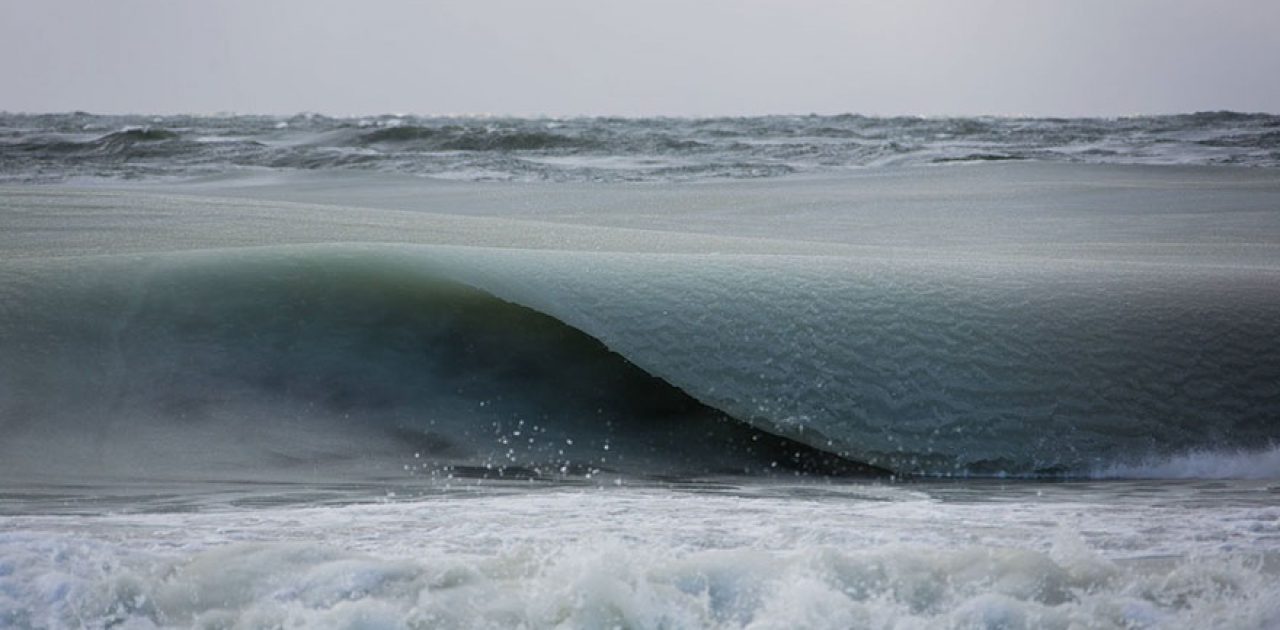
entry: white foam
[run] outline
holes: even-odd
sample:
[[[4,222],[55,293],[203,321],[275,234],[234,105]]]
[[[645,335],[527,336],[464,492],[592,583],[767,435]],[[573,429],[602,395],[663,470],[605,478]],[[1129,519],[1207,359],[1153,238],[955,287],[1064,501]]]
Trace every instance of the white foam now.
[[[505,493],[375,505],[212,510],[192,513],[4,517],[0,526],[0,626],[228,627],[825,628],[1071,628],[1273,628],[1280,619],[1280,580],[1276,580],[1275,506],[1234,507],[1206,496],[1185,509],[1170,511],[1161,485],[1138,492],[1122,483],[1118,492],[1020,493],[992,489],[976,501],[932,496],[958,491],[945,486],[833,494],[824,498],[691,493],[638,489]],[[881,500],[857,500],[859,494],[878,494]],[[1220,523],[1222,537],[1205,535]]]
[[[1149,479],[1280,479],[1280,444],[1261,450],[1238,450],[1220,451],[1200,450],[1167,457],[1151,457],[1135,463],[1113,465],[1098,470],[1094,475],[1099,478]]]

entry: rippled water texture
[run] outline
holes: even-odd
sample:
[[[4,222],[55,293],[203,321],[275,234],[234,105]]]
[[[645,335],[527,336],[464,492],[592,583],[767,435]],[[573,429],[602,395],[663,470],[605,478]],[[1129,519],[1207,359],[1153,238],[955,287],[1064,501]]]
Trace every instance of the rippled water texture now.
[[[231,116],[103,116],[87,114],[32,115],[0,114],[0,181],[61,181],[70,178],[112,178],[177,177],[251,169],[336,169],[407,173],[459,180],[584,181],[667,181],[772,177],[796,173],[829,172],[861,167],[1001,161],[1037,161],[1132,164],[1229,164],[1274,167],[1280,164],[1280,116],[1215,112],[1180,115],[1104,119],[867,117],[854,115],[687,119],[572,118],[568,119],[449,118],[390,116],[362,118]]]

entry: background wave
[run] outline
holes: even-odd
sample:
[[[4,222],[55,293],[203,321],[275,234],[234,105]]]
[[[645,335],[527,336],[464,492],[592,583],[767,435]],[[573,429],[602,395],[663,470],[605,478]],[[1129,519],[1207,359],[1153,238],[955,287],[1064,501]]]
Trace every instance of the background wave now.
[[[363,118],[333,118],[311,114],[288,117],[252,116],[104,116],[79,112],[70,114],[0,114],[0,181],[59,181],[71,178],[118,178],[187,177],[248,169],[297,170],[330,169],[372,170],[466,180],[581,181],[670,181],[774,177],[796,173],[837,172],[858,167],[887,167],[1001,161],[1078,162],[1112,164],[1226,164],[1269,167],[1280,166],[1280,116],[1223,112],[1107,119],[866,117],[857,115],[684,119],[573,118],[569,119],[447,118],[387,115]]]

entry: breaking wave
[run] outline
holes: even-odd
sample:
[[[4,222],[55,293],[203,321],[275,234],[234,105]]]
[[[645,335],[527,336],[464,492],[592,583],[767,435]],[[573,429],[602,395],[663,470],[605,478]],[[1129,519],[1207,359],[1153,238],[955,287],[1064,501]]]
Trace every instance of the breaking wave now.
[[[8,475],[55,476],[72,461],[77,473],[176,477],[356,469],[372,474],[452,468],[528,476],[618,472],[658,476],[763,472],[1078,475],[1132,456],[1239,447],[1275,438],[1280,372],[1280,319],[1270,293],[1245,281],[1146,275],[1116,279],[1093,271],[1002,282],[998,275],[966,282],[935,270],[895,271],[813,259],[583,254],[421,247],[325,247],[219,251],[62,263],[7,271],[8,309],[0,335],[0,452]],[[1150,467],[1151,475],[1183,475]]]
[[[26,304],[31,320],[15,314],[1,335],[6,375],[0,379],[0,426],[6,438],[5,467],[11,474],[53,476],[72,461],[82,474],[185,478],[215,471],[230,474],[354,466],[378,475],[403,470],[541,478],[615,471],[644,475],[737,474],[808,472],[830,475],[879,474],[886,472],[741,423],[638,368],[582,332],[548,316],[392,260],[337,252],[324,255],[223,254],[186,256],[143,267],[107,264],[114,271],[95,283]]]

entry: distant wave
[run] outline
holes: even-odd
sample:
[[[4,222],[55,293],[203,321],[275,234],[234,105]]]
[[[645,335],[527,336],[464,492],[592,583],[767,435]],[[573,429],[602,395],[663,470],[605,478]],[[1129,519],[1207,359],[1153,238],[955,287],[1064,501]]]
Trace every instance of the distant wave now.
[[[237,116],[101,116],[79,112],[71,114],[0,114],[0,181],[54,181],[74,177],[114,178],[189,177],[243,168],[372,170],[468,180],[577,181],[668,181],[770,177],[864,167],[895,167],[1012,160],[1160,165],[1217,164],[1275,168],[1280,162],[1280,115],[1225,112],[1101,119],[968,117],[964,118],[872,117],[854,115],[681,119],[572,118],[568,119],[378,117],[360,118]]]
[[[104,145],[134,144],[140,142],[154,142],[178,139],[180,136],[176,133],[165,129],[142,127],[140,128],[132,128],[109,134],[95,141],[97,144]]]
[[[478,129],[455,126],[435,128],[412,126],[383,127],[360,135],[358,141],[364,145],[394,145],[395,150],[460,151],[533,151],[555,149],[599,147],[599,143],[587,138],[581,138],[548,132],[501,129]]]

